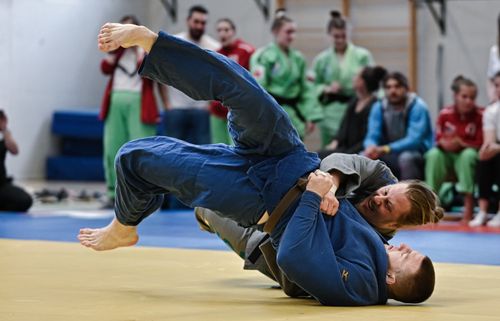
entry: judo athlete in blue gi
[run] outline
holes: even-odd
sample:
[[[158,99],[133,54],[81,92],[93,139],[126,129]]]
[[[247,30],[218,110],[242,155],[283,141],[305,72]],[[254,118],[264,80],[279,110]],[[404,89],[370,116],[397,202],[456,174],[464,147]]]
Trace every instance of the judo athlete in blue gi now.
[[[434,285],[434,270],[429,260],[418,252],[406,250],[388,251],[378,235],[348,201],[339,201],[337,215],[332,217],[321,214],[320,205],[334,183],[332,176],[318,170],[320,161],[316,154],[307,152],[285,112],[245,69],[224,56],[201,49],[197,46],[162,32],[156,34],[144,27],[132,25],[104,24],[97,39],[99,48],[106,52],[120,47],[140,46],[149,54],[140,69],[141,75],[177,88],[195,99],[220,101],[230,109],[228,124],[235,146],[221,144],[198,146],[168,137],[154,137],[136,140],[123,145],[116,159],[117,180],[115,209],[116,218],[105,228],[80,230],[79,239],[82,245],[98,250],[106,250],[135,244],[137,240],[136,226],[145,218],[159,208],[165,193],[172,193],[188,206],[208,208],[245,226],[255,226],[267,213],[271,213],[285,193],[302,177],[308,178],[306,189],[300,198],[288,208],[270,235],[277,252],[277,263],[286,276],[322,304],[351,306],[385,304],[389,296],[406,302],[408,290],[418,289],[419,297],[415,300],[410,292],[409,301],[422,301],[431,295]],[[419,288],[422,283],[428,284],[424,291]]]

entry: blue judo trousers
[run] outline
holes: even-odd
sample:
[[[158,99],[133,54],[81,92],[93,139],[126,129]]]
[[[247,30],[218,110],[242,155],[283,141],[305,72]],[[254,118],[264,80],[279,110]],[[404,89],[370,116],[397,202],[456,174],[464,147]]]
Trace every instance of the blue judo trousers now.
[[[162,83],[174,86],[195,99],[220,101],[230,109],[228,125],[235,147],[220,144],[197,146],[170,137],[154,137],[135,140],[124,145],[116,158],[117,181],[116,194],[116,217],[124,225],[137,225],[160,206],[164,193],[172,193],[187,205],[205,207],[216,211],[222,216],[230,218],[245,226],[255,225],[265,211],[271,213],[285,193],[302,177],[319,168],[320,161],[316,153],[307,152],[286,113],[266,91],[262,89],[245,69],[223,56],[200,48],[183,40],[161,32],[140,70],[141,75]],[[385,278],[387,267],[387,256],[380,237],[359,214],[349,201],[340,200],[339,214],[333,217],[324,217],[320,211],[321,196],[306,190],[299,201],[292,205],[272,233],[273,244],[278,250],[276,262],[289,279],[324,305],[354,305],[385,304],[387,297]]]
[[[140,75],[174,87],[197,100],[218,100],[229,108],[228,124],[235,146],[219,144],[207,145],[193,145],[170,137],[153,137],[132,141],[122,147],[116,159],[117,182],[116,193],[116,213],[118,221],[126,225],[135,225],[160,207],[164,193],[171,193],[188,206],[210,208],[225,217],[231,218],[243,226],[254,226],[265,211],[271,213],[281,198],[296,182],[299,178],[318,168],[320,161],[316,153],[307,152],[285,111],[277,103],[253,78],[246,70],[231,60],[214,52],[203,50],[194,45],[160,31],[159,37],[140,69]]]

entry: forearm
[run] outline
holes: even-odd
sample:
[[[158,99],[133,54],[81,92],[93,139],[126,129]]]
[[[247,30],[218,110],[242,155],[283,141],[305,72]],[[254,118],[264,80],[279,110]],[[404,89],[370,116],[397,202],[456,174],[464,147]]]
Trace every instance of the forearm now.
[[[2,132],[4,139],[5,145],[7,149],[11,154],[16,155],[20,152],[19,151],[18,146],[13,137],[10,131],[11,130],[5,129]]]
[[[403,138],[390,143],[390,144],[387,145],[393,153],[394,152],[398,153],[404,151],[412,151],[419,150],[421,145],[421,142],[424,140],[423,137],[413,137],[407,136]]]
[[[340,294],[342,285],[339,281],[340,272],[336,258],[323,222],[320,219],[319,205],[321,198],[315,193],[306,191],[303,195],[300,203],[287,226],[280,243],[277,255],[277,262],[281,270],[285,273],[288,278],[314,297],[323,304],[331,305],[335,304],[334,296]],[[336,289],[335,294],[331,290]]]
[[[162,100],[164,109],[166,110],[170,110],[171,108],[169,99],[168,88],[167,86],[160,83],[156,83],[158,84],[158,88],[161,100]]]
[[[335,171],[341,174],[337,196],[345,196],[357,190],[371,190],[374,188],[373,183],[377,186],[396,182],[396,179],[388,167],[383,162],[376,160],[371,160],[365,157],[357,155],[334,153],[324,159],[321,163],[320,168],[322,171],[329,172]]]

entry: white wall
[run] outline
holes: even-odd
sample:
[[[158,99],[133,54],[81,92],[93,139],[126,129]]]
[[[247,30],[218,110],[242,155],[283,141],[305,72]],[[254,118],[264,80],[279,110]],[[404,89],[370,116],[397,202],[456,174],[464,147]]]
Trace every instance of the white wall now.
[[[437,103],[439,86],[436,75],[438,66],[437,53],[438,44],[442,43],[444,49],[443,72],[443,87],[445,105],[453,102],[450,87],[451,82],[456,75],[461,74],[475,81],[480,89],[477,103],[483,106],[487,104],[486,83],[486,72],[490,47],[496,42],[497,30],[496,23],[500,8],[500,0],[470,0],[468,1],[448,1],[447,25],[446,36],[441,36],[437,25],[434,21],[427,7],[422,5],[418,12],[418,46],[419,94],[425,98],[434,114],[440,109]]]
[[[239,36],[258,47],[271,40],[269,25],[253,0],[179,0],[177,24],[171,21],[159,0],[0,0],[0,67],[0,107],[6,110],[9,116],[11,129],[21,148],[20,156],[7,158],[8,172],[19,179],[43,178],[46,157],[54,152],[54,139],[50,133],[50,123],[53,110],[65,108],[74,109],[99,107],[106,80],[99,70],[99,65],[102,54],[96,48],[96,33],[104,21],[116,21],[123,15],[133,13],[146,25],[155,30],[161,29],[174,33],[184,30],[187,11],[191,5],[201,3],[210,10],[210,18],[206,33],[215,36],[214,23],[218,18],[229,17],[237,23]],[[434,116],[437,112],[436,49],[440,40],[444,44],[445,52],[444,71],[445,103],[451,102],[449,84],[456,74],[461,73],[475,80],[480,88],[479,104],[486,104],[485,75],[489,47],[496,41],[496,20],[500,7],[500,1],[489,0],[448,1],[447,35],[443,40],[426,6],[421,6],[418,11],[419,39],[418,55],[419,65],[419,93],[429,104]],[[324,31],[321,35],[308,40],[321,42],[320,46],[324,46]],[[307,14],[310,10],[296,10],[290,9],[293,15]],[[323,30],[327,17],[316,23]],[[324,1],[314,0],[307,3],[313,6]],[[340,2],[336,0],[330,5],[337,8]],[[401,15],[407,18],[407,11],[402,10]],[[353,13],[353,17],[362,17],[361,13]],[[391,19],[388,15],[375,19]],[[304,16],[296,20],[303,23]],[[356,11],[364,6],[356,6]]]
[[[0,31],[0,108],[5,109],[9,117],[9,125],[20,147],[21,153],[16,157],[8,156],[7,161],[7,171],[18,179],[44,178],[46,156],[54,152],[54,139],[50,133],[50,124],[52,112],[57,109],[75,109],[95,107],[99,106],[106,79],[100,74],[99,65],[102,54],[96,48],[96,35],[102,23],[108,20],[117,20],[123,15],[133,13],[143,20],[147,18],[149,1],[116,0],[0,0],[0,20],[2,24]]]
[[[258,47],[263,45],[271,40],[270,27],[269,21],[266,21],[263,15],[257,6],[254,0],[187,0],[178,1],[178,17],[175,23],[169,17],[160,1],[151,1],[150,6],[149,22],[153,30],[163,30],[174,34],[186,30],[186,20],[189,8],[194,5],[200,4],[206,7],[209,12],[209,18],[206,33],[215,38],[216,34],[215,29],[215,22],[220,18],[229,18],[233,20],[237,27],[238,36],[250,43]],[[274,12],[274,7],[271,7],[271,16]],[[274,1],[270,1],[271,5],[274,5]]]

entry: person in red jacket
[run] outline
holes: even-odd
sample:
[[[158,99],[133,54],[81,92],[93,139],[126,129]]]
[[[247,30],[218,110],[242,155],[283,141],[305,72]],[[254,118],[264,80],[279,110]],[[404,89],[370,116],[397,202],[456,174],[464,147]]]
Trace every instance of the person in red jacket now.
[[[451,87],[454,94],[454,104],[443,109],[438,116],[436,131],[436,146],[427,152],[425,169],[426,183],[438,193],[444,181],[452,175],[456,176],[458,181],[455,186],[458,192],[464,194],[464,222],[468,223],[472,218],[474,202],[473,195],[475,180],[475,169],[478,157],[478,151],[483,142],[482,119],[482,109],[475,104],[477,93],[477,87],[474,82],[460,75],[455,78]]]
[[[116,175],[114,168],[114,159],[120,147],[125,143],[134,139],[156,135],[156,125],[159,119],[159,115],[153,88],[154,84],[152,80],[140,78],[138,70],[146,53],[139,47],[135,46],[127,49],[121,47],[106,56],[101,63],[101,69],[104,74],[110,76],[103,98],[99,118],[104,121],[104,134],[103,139],[104,155],[103,159],[107,189],[108,202],[103,207],[108,208],[113,208],[114,204]],[[126,16],[121,19],[121,23],[139,24],[137,19],[133,16]],[[164,98],[164,87],[159,84],[161,97]]]
[[[220,18],[216,24],[216,28],[219,40],[222,46],[218,51],[220,53],[230,58],[248,70],[250,58],[255,50],[252,46],[240,39],[236,38],[236,27],[233,21],[228,18]],[[212,101],[209,107],[210,117],[211,139],[212,143],[217,143],[232,144],[231,139],[227,127],[227,119],[228,109],[219,102],[217,101]]]

